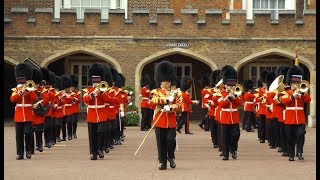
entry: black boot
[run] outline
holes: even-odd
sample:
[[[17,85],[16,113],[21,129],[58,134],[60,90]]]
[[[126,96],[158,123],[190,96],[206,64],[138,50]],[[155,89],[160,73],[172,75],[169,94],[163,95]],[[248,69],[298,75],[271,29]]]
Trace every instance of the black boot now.
[[[31,157],[31,152],[26,152],[26,156],[29,160]]]
[[[93,154],[90,158],[92,160],[97,160],[97,155]]]
[[[294,161],[294,157],[289,157],[289,161]]]
[[[229,157],[228,156],[224,156],[223,159],[224,160],[229,160]]]
[[[176,166],[175,162],[174,162],[173,158],[168,158],[169,164],[170,162],[170,167],[173,168],[177,167]]]
[[[23,155],[18,155],[16,158],[16,160],[20,160],[24,159]]]
[[[299,160],[304,160],[304,158],[302,154],[303,153],[298,153],[298,156],[297,156]]]
[[[181,133],[180,129],[177,129],[176,131],[181,134]]]
[[[100,150],[98,151],[99,157],[100,158],[104,158],[104,154],[102,150]]]
[[[223,151],[221,154],[220,152],[220,156],[224,156]]]
[[[289,155],[285,152],[284,152],[280,155],[283,157],[285,157]]]
[[[164,170],[168,168],[166,167],[168,166],[164,165],[164,163],[161,163],[159,167],[159,170]]]
[[[59,137],[57,137],[56,140],[57,142],[61,142],[61,138]]]
[[[237,159],[237,151],[234,152],[230,154],[232,154],[232,158],[235,159]]]
[[[107,147],[105,150],[105,153],[109,153],[110,151],[109,147],[108,149]]]

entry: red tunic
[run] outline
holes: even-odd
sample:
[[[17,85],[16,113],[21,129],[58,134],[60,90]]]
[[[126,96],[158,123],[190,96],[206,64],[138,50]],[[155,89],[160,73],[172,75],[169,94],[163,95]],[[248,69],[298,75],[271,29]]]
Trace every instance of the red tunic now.
[[[258,110],[257,112],[259,115],[262,114],[266,115],[266,111],[267,109],[266,104],[266,100],[262,100],[261,97],[265,95],[265,89],[263,88],[259,88],[259,97],[256,97],[255,99],[255,103],[258,104]],[[265,97],[264,97],[265,99],[267,98]]]
[[[190,106],[192,103],[192,101],[189,93],[185,91],[184,92],[183,91],[181,95],[182,101],[182,105],[181,109],[182,107],[182,112],[190,112]]]
[[[283,112],[285,109],[284,103],[283,105],[280,100],[279,102],[275,99],[273,99],[273,113],[272,111],[273,117],[274,117],[278,119],[278,122],[284,122],[283,117]],[[281,99],[283,95],[284,94],[278,94],[278,99]]]
[[[110,89],[107,91],[105,92],[108,93],[111,99],[113,99],[113,102],[105,103],[106,114],[107,116],[107,120],[114,120],[116,115],[114,108],[115,110],[115,100],[116,100],[114,96],[114,93],[111,92],[113,92],[112,89]]]
[[[202,103],[200,104],[202,104],[202,108],[205,109],[206,108],[205,103],[205,99],[208,99],[210,95],[211,94],[212,94],[210,90],[210,89],[203,88],[201,92]]]
[[[245,92],[244,97],[244,111],[253,112],[254,110],[254,99],[255,97],[253,93],[249,92]]]
[[[22,122],[33,121],[34,117],[34,115],[32,105],[33,102],[37,101],[38,98],[37,97],[36,93],[32,91],[30,92],[25,91],[23,95],[24,96],[20,96],[17,89],[15,89],[10,98],[11,102],[16,103],[15,110],[14,118],[14,122]]]
[[[63,108],[64,116],[68,116],[73,114],[73,110],[72,106],[74,97],[73,93],[70,92],[65,94],[68,94],[63,97],[65,104],[64,102]]]
[[[148,88],[144,87],[141,89],[141,101],[140,106],[143,108],[149,108],[150,94],[150,90]]]
[[[266,119],[271,120],[273,119],[273,112],[272,114],[273,108],[273,101],[275,100],[273,100],[275,93],[271,92],[269,92],[267,93],[266,108],[267,106],[266,115]]]
[[[238,110],[237,108],[242,105],[242,96],[232,99],[232,101],[228,101],[230,100],[226,97],[230,94],[226,92],[223,92],[222,95],[223,99],[219,102],[219,106],[221,107],[221,112],[220,123],[223,124],[239,124],[239,115]]]
[[[46,93],[48,92],[44,89],[40,87],[38,88],[38,92],[41,92],[42,100],[41,102],[40,102],[42,106],[43,106],[47,105],[50,101],[49,93]],[[45,116],[40,116],[35,113],[34,112],[34,117],[33,124],[43,124],[45,120]]]
[[[291,99],[291,94],[292,96],[293,92],[294,91],[290,90],[285,92],[287,93],[283,96],[282,97],[281,102],[286,105],[286,108],[284,112],[284,124],[305,124],[304,104],[305,103],[310,103],[311,99],[309,95],[306,93],[300,97],[297,97],[293,99]]]
[[[79,113],[80,111],[79,105],[81,100],[81,95],[80,97],[81,92],[80,92],[76,89],[75,88],[73,92],[74,94],[74,98],[72,104],[72,108],[73,114],[75,113]]]
[[[52,111],[52,117],[55,118],[62,118],[63,116],[63,105],[64,103],[62,97],[62,93],[60,93],[56,95],[53,103],[53,106],[57,108],[53,108]]]

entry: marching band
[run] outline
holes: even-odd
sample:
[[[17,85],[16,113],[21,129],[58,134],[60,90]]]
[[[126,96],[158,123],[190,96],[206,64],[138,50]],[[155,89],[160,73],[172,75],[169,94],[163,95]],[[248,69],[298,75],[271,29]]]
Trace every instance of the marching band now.
[[[129,104],[132,93],[123,89],[125,82],[125,77],[114,69],[99,63],[92,64],[88,71],[88,83],[92,85],[81,91],[77,90],[78,84],[78,76],[73,74],[57,76],[46,68],[36,69],[25,63],[19,63],[15,69],[17,87],[12,89],[11,101],[16,104],[14,119],[15,124],[17,151],[17,160],[24,159],[24,151],[27,158],[31,158],[35,147],[39,152],[43,152],[43,147],[50,148],[59,142],[68,140],[77,139],[77,124],[79,116],[79,105],[81,101],[87,106],[86,120],[88,127],[89,147],[92,161],[104,157],[104,152],[108,153],[116,145],[121,145],[124,140],[124,133],[125,105]],[[277,148],[282,156],[288,156],[290,161],[294,161],[295,156],[300,160],[304,160],[303,151],[306,130],[305,125],[304,104],[311,101],[308,91],[309,83],[304,80],[304,71],[298,66],[279,66],[275,72],[263,71],[257,83],[257,89],[254,88],[255,81],[249,79],[244,81],[243,86],[239,84],[237,71],[231,66],[227,65],[220,69],[212,71],[210,79],[206,76],[201,77],[201,103],[202,113],[199,126],[203,129],[210,129],[213,148],[217,148],[224,160],[229,160],[229,153],[234,160],[238,158],[238,144],[240,137],[240,120],[239,107],[244,106],[242,129],[252,133],[258,127],[258,138],[261,144],[267,141],[271,149]],[[155,68],[155,74],[156,86],[152,86],[150,76],[145,73],[140,80],[141,89],[141,131],[150,131],[155,127],[155,132],[158,152],[159,170],[166,170],[168,160],[171,168],[175,168],[175,151],[177,147],[176,131],[180,133],[183,125],[185,125],[185,134],[190,134],[190,106],[200,102],[191,98],[189,91],[193,83],[192,77],[186,76],[177,82],[174,65],[167,61],[162,61]],[[44,145],[42,137],[44,131]],[[137,153],[144,140],[136,152]],[[35,134],[35,143],[33,133]]]

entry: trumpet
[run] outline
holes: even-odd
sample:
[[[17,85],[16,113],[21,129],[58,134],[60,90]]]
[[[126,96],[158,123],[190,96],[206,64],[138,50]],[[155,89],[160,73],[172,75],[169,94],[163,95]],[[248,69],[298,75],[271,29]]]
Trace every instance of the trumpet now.
[[[309,89],[310,85],[308,81],[304,80],[302,80],[302,81],[298,86],[298,92],[299,94],[304,93],[306,93]]]
[[[106,91],[108,87],[109,87],[107,82],[105,81],[101,81],[97,86],[97,88],[101,91]]]
[[[34,91],[36,89],[36,85],[33,80],[30,80],[26,81],[25,85],[24,83],[22,87],[23,91],[25,90],[30,91]]]
[[[229,91],[229,93],[230,93],[234,95],[240,96],[241,95],[243,91],[243,87],[239,84],[236,84],[236,85],[232,87]]]

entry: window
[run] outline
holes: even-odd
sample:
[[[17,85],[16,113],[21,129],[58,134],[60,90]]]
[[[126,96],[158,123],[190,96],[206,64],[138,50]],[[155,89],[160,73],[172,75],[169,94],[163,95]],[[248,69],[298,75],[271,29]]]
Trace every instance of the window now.
[[[260,76],[261,72],[265,70],[275,72],[277,68],[281,65],[285,65],[283,64],[279,64],[265,65],[255,64],[251,64],[249,67],[249,79],[253,80],[255,82],[254,87],[258,86],[257,85],[257,80],[261,79],[260,78]]]
[[[285,9],[285,1],[287,0],[253,0],[253,9],[256,10],[272,10],[281,9]],[[293,0],[292,3],[295,3]]]

